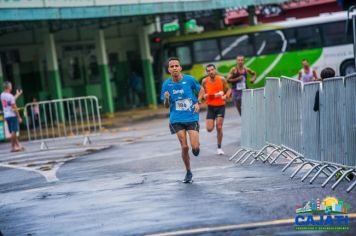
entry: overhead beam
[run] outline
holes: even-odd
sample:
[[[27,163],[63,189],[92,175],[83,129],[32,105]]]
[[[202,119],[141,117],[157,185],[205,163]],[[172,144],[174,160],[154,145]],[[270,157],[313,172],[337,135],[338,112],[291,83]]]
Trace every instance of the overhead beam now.
[[[128,1],[100,0],[100,4],[98,0],[78,1],[68,1],[60,0],[56,1],[46,0],[35,0],[30,3],[26,0],[8,1],[4,0],[0,0],[0,21],[38,20],[55,20],[76,19],[93,18],[114,17],[123,16],[146,15],[180,12],[211,10],[238,7],[244,7],[250,5],[256,5],[276,3],[282,3],[286,0],[189,0],[191,1],[183,0],[156,1],[152,0]],[[133,2],[139,2],[142,4],[128,4]],[[65,5],[70,3],[72,5]]]

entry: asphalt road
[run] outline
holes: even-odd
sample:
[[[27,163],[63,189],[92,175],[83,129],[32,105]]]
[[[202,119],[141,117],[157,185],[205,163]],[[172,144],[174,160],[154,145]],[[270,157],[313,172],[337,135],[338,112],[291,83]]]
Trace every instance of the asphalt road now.
[[[318,178],[313,185],[300,182],[301,174],[292,180],[288,177],[294,169],[281,173],[282,164],[270,165],[256,162],[252,165],[236,165],[227,159],[239,148],[240,132],[240,119],[233,108],[228,108],[226,115],[223,146],[226,156],[216,156],[216,142],[215,133],[206,133],[205,128],[205,112],[201,116],[201,152],[198,158],[191,155],[194,184],[182,184],[185,173],[180,156],[180,148],[175,135],[170,135],[167,119],[148,120],[130,124],[115,132],[92,137],[92,146],[80,146],[72,140],[67,140],[57,143],[50,143],[50,150],[40,151],[38,144],[25,143],[27,152],[19,154],[10,154],[7,149],[9,144],[0,144],[0,230],[3,235],[138,235],[166,233],[190,235],[194,234],[207,235],[356,235],[356,218],[349,218],[350,230],[343,232],[319,231],[294,231],[294,223],[272,223],[276,220],[294,219],[296,206],[313,198],[323,198],[330,196],[341,198],[355,207],[355,190],[347,195],[345,190],[349,184],[343,183],[334,191],[330,190],[331,183],[325,189],[319,186],[326,178]],[[262,222],[266,222],[261,225],[253,225]],[[356,212],[352,207],[350,212]]]

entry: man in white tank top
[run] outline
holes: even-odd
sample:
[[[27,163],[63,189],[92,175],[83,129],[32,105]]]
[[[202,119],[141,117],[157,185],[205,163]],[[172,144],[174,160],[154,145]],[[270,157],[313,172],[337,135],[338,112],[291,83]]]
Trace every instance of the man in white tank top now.
[[[300,80],[305,83],[314,81],[318,80],[317,74],[316,71],[311,68],[310,69],[309,62],[307,59],[303,59],[302,62],[302,66],[303,66],[302,70],[298,73],[298,80]]]
[[[9,131],[11,134],[11,151],[14,152],[25,150],[24,149],[20,144],[16,135],[16,134],[19,130],[19,125],[22,121],[22,119],[18,111],[18,109],[16,105],[16,99],[22,94],[22,90],[18,90],[17,89],[15,97],[11,92],[12,92],[12,86],[11,82],[7,81],[5,81],[3,86],[5,90],[1,93],[0,97],[5,119],[7,123]]]

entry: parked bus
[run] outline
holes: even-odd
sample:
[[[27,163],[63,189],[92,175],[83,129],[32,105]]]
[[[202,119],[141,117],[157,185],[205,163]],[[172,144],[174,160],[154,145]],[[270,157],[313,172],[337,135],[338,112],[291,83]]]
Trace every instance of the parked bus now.
[[[163,45],[164,60],[175,55],[180,58],[185,73],[192,75],[200,81],[205,73],[205,65],[215,63],[219,74],[226,76],[231,68],[236,65],[236,55],[244,55],[246,59],[245,65],[257,72],[257,78],[255,84],[247,84],[250,89],[264,86],[266,77],[275,77],[286,76],[295,78],[302,67],[301,63],[302,59],[308,59],[312,68],[316,69],[318,73],[325,67],[333,67],[339,76],[355,72],[353,57],[354,57],[353,49],[352,28],[346,35],[346,26],[347,12],[340,12],[308,18],[289,20],[282,22],[230,29],[191,35],[176,36],[164,40]],[[168,76],[165,65],[164,70],[164,77]]]

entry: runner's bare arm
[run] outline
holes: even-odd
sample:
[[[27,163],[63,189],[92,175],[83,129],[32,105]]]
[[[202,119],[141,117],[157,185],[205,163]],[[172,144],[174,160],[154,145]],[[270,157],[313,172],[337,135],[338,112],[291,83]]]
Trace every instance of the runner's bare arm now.
[[[252,75],[252,78],[250,80],[251,83],[254,83],[256,79],[256,72],[250,69],[251,68],[246,68],[247,72],[251,75]]]
[[[203,86],[202,85],[198,95],[198,101],[200,104],[204,96],[205,92],[205,90]]]
[[[317,75],[316,70],[313,70],[313,80],[316,81],[318,80],[318,76]]]
[[[227,76],[227,80],[229,83],[231,78],[232,80],[232,76],[234,68],[231,68]]]
[[[202,83],[201,87],[203,87],[205,92],[206,90],[206,79],[205,77],[202,81]],[[208,96],[209,95],[204,92],[203,99],[206,100],[207,100]]]
[[[204,95],[205,91],[203,87],[204,86],[201,86],[198,96],[198,103],[197,101],[194,105],[195,110],[194,108],[194,112],[198,113],[199,111],[200,113],[200,107],[199,102],[200,104]]]
[[[243,76],[240,76],[236,78],[233,78],[233,74],[235,70],[235,68],[232,68],[229,73],[227,77],[227,81],[230,82],[238,82],[243,80]]]
[[[301,80],[301,71],[299,71],[298,74],[298,80]]]
[[[164,105],[167,109],[168,108],[170,104],[169,99],[169,92],[167,91],[165,91],[164,96],[165,100],[164,98]]]
[[[231,68],[227,76],[227,81],[230,82],[237,82],[232,80],[236,80],[234,79],[233,78],[233,74],[235,70],[235,68]]]
[[[227,82],[223,77],[222,82],[223,80],[223,84],[225,95],[224,94],[225,98],[225,99],[230,97],[231,95],[231,90],[228,83]]]

